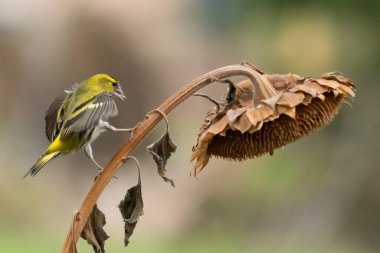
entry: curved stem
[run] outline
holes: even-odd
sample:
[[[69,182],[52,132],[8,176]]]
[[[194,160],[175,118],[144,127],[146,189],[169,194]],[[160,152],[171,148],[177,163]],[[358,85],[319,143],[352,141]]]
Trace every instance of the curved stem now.
[[[141,185],[141,175],[140,168],[140,164],[138,160],[135,156],[128,156],[128,160],[129,159],[135,160],[134,161],[137,167],[138,173],[138,184]]]
[[[254,65],[250,62],[246,61],[244,61],[240,63],[242,66],[246,66],[254,70],[253,76],[254,75],[257,81],[257,84],[253,83],[253,84],[258,92],[256,92],[256,97],[258,100],[269,99],[279,94],[276,90],[269,82],[266,78],[262,78],[265,73],[260,70]]]
[[[96,179],[84,200],[76,216],[75,222],[72,223],[61,252],[64,253],[70,253],[74,252],[73,245],[75,245],[81,233],[92,210],[101,194],[112,178],[130,154],[152,129],[160,122],[162,115],[156,113],[154,114],[149,114],[138,126],[135,132],[132,140],[129,139],[125,141],[116,153],[115,153],[102,172]],[[213,82],[215,78],[221,79],[234,76],[242,75],[250,78],[253,84],[260,87],[259,83],[261,82],[260,74],[255,70],[249,67],[240,65],[231,65],[214,70],[203,75],[190,82],[170,97],[157,109],[166,114],[172,111],[177,106],[198,90]]]

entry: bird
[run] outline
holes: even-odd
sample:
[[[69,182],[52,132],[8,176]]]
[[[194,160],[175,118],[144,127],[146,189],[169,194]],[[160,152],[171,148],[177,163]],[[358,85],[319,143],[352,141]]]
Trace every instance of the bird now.
[[[57,98],[52,102],[47,111],[45,117],[45,132],[47,139],[51,142],[47,149],[38,159],[25,175],[24,178],[29,175],[33,177],[50,161],[59,156],[78,151],[83,149],[87,156],[101,171],[103,168],[94,158],[91,145],[101,133],[109,131],[117,132],[122,131],[133,132],[135,128],[120,129],[113,126],[108,122],[109,117],[114,117],[119,113],[115,102],[113,98],[116,97],[124,101],[125,97],[119,81],[107,74],[95,74],[75,87],[70,90],[65,90],[65,94]]]

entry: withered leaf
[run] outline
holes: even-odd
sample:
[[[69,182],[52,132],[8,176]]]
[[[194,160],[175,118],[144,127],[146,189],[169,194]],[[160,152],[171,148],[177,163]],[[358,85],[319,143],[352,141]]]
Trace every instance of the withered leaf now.
[[[104,213],[98,209],[97,205],[95,205],[87,221],[81,234],[81,237],[86,240],[90,244],[91,244],[93,248],[95,253],[103,253],[105,252],[104,245],[105,247],[105,242],[109,237],[104,230],[103,227],[106,223],[106,221]]]
[[[159,176],[166,182],[168,182],[174,187],[175,187],[174,182],[173,180],[167,177],[166,176],[166,168],[165,168],[167,161],[170,157],[172,153],[176,151],[177,146],[172,140],[170,137],[169,133],[168,122],[166,116],[161,112],[160,112],[164,117],[166,121],[166,130],[164,134],[156,141],[147,147],[147,151],[152,155],[154,160],[156,163],[158,171]]]
[[[199,96],[205,98],[211,102],[215,104],[216,108],[216,115],[220,110],[220,104],[215,100],[209,96],[202,93],[196,93],[192,95],[195,96]]]
[[[125,223],[125,232],[124,245],[128,247],[130,235],[132,235],[136,225],[139,219],[139,217],[143,215],[143,203],[141,187],[141,179],[139,166],[137,163],[138,167],[139,175],[138,184],[129,189],[128,190],[124,198],[118,206],[119,208]]]
[[[234,102],[236,98],[236,90],[235,86],[231,81],[227,79],[225,82],[227,82],[229,85],[229,87],[227,91],[226,98],[226,106],[227,108],[231,107],[231,106]]]

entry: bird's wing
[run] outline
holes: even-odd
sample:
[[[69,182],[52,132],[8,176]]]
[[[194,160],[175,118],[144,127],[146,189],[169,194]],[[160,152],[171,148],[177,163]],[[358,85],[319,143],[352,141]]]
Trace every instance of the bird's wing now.
[[[84,131],[92,128],[98,125],[100,120],[107,121],[110,116],[116,116],[118,113],[118,111],[115,103],[111,96],[106,93],[103,93],[80,104],[75,107],[70,115],[67,115],[62,129],[60,135],[63,139],[72,133],[76,133]]]
[[[45,132],[46,136],[51,143],[58,135],[59,134],[62,123],[63,116],[64,112],[64,108],[67,101],[71,94],[66,94],[56,98],[49,107],[46,113],[45,118]]]

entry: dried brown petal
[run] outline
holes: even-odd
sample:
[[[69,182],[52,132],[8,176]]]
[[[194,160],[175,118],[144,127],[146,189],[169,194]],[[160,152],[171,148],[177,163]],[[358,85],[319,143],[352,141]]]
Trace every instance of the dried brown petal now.
[[[255,108],[250,108],[247,110],[247,114],[248,118],[253,126],[255,126],[260,122],[267,118],[275,113],[274,110],[267,105],[263,104],[264,105],[260,105]]]
[[[210,110],[198,136],[197,142],[193,149],[191,160],[193,161],[193,174],[195,175],[205,167],[210,157],[213,156],[237,160],[252,158],[268,153],[273,154],[274,150],[307,135],[329,123],[338,112],[342,102],[355,96],[355,87],[351,80],[336,72],[331,72],[323,75],[319,78],[305,78],[294,74],[278,75],[260,74],[262,79],[257,82],[264,85],[255,88],[249,79],[236,84],[236,100],[226,108],[225,95],[221,100],[219,113],[215,113],[215,109]],[[258,89],[264,89],[268,82],[277,92],[270,97],[258,97],[258,94],[271,94],[271,92],[253,92]]]
[[[278,101],[277,104],[278,105],[284,105],[289,107],[293,107],[301,103],[305,97],[306,96],[302,93],[299,93],[285,92]]]
[[[227,114],[226,114],[228,122],[230,125],[236,122],[236,121],[239,117],[240,116],[247,110],[246,108],[242,107],[243,108],[239,108],[235,110],[232,109],[227,111]]]
[[[282,75],[278,74],[268,75],[266,74],[264,75],[276,90],[285,90],[290,86],[288,85],[296,84],[296,83],[304,78],[294,74],[288,74]]]

